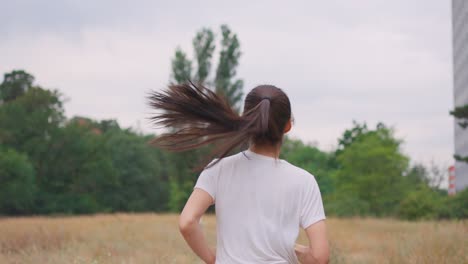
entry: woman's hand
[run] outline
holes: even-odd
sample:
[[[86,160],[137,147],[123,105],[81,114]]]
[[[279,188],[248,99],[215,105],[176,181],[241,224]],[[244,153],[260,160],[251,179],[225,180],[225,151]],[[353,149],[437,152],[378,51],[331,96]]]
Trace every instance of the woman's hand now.
[[[295,248],[294,249],[298,259],[300,263],[305,263],[306,257],[309,251],[309,248],[303,245],[297,244],[295,244]]]

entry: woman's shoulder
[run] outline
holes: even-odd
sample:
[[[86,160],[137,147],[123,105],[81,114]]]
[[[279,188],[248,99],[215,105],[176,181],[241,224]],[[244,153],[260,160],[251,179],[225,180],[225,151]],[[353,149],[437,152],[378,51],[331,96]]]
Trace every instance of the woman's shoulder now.
[[[299,179],[297,180],[306,181],[315,180],[315,176],[310,172],[300,167],[290,163],[285,160],[282,160],[283,167],[285,168],[290,176]]]
[[[217,158],[214,158],[205,168],[205,170],[212,169],[218,169],[222,167],[233,163],[238,161],[240,158],[241,153],[238,153],[233,155],[227,156],[221,159]]]

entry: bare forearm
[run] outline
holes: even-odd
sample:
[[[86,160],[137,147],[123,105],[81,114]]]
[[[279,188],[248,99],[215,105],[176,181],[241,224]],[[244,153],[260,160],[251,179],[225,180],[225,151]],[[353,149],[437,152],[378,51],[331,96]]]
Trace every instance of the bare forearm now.
[[[302,245],[296,244],[295,249],[296,254],[300,263],[305,264],[327,264],[328,262],[328,255],[321,254],[317,254],[313,252],[311,248]]]
[[[323,264],[328,262],[326,262],[320,261],[320,260],[316,258],[311,254],[308,252],[306,253],[305,253],[298,255],[298,258],[301,264]]]
[[[215,263],[215,255],[214,251],[209,248],[202,230],[198,222],[192,222],[181,228],[181,232],[188,245],[189,245],[194,252],[196,254],[206,263],[210,264]]]

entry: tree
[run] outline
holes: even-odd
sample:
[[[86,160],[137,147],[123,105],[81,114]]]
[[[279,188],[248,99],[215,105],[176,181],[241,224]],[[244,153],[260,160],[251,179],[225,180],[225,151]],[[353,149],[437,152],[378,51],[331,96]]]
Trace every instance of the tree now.
[[[51,91],[32,84],[33,76],[20,70],[22,74],[10,73],[2,85],[2,95],[10,94],[3,91],[17,91],[6,87],[16,87],[18,83],[27,83],[26,88],[16,92],[0,105],[0,192],[0,213],[12,214],[39,213],[45,214],[52,213],[92,213],[100,211],[141,211],[146,210],[159,211],[167,209],[168,197],[168,183],[164,173],[163,154],[158,150],[152,148],[146,144],[149,138],[121,128],[115,120],[96,121],[85,117],[75,117],[67,121],[64,116],[60,95],[58,91]]]
[[[162,155],[160,151],[152,148],[146,144],[149,138],[138,135],[129,130],[122,130],[115,120],[105,120],[98,122],[88,118],[74,117],[60,131],[50,148],[47,158],[47,175],[41,183],[39,206],[41,213],[48,213],[57,212],[74,214],[79,213],[91,213],[101,211],[107,212],[124,211],[161,211],[167,209],[168,193],[168,185],[163,173]]]
[[[191,62],[187,57],[185,53],[179,48],[176,49],[174,60],[173,58],[172,63],[172,78],[174,82],[179,83],[183,83],[190,79],[191,77],[192,66]]]
[[[427,167],[420,163],[417,163],[410,167],[406,175],[407,180],[408,178],[408,185],[412,187],[422,185],[427,187],[433,190],[440,190],[442,185],[443,181],[447,179],[446,166],[438,166],[433,159]]]
[[[80,213],[93,213],[106,209],[98,199],[98,194],[102,193],[106,190],[113,188],[115,183],[115,171],[104,147],[104,140],[96,130],[83,118],[74,118],[65,124],[53,137],[48,147],[48,151],[43,160],[43,165],[41,169],[41,177],[38,178],[38,185],[40,189],[37,206],[40,213],[52,213],[56,212],[73,214]]]
[[[221,51],[215,79],[216,92],[225,96],[228,100],[229,104],[239,111],[240,111],[240,105],[243,94],[242,91],[243,85],[243,81],[239,79],[234,81],[233,79],[236,74],[236,68],[238,65],[241,54],[240,49],[240,44],[237,38],[237,35],[232,33],[230,29],[224,24],[221,28],[222,34]]]
[[[464,106],[457,107],[452,111],[450,111],[450,115],[454,116],[455,118],[461,120],[457,123],[462,129],[466,129],[468,126],[468,105],[464,105]],[[468,156],[462,156],[456,153],[455,152],[454,157],[457,161],[468,163]]]
[[[100,202],[115,211],[160,211],[167,210],[168,196],[168,185],[165,170],[168,164],[163,162],[165,161],[162,152],[158,149],[153,148],[148,145],[149,137],[142,137],[129,130],[114,130],[103,134],[102,138],[105,142],[103,147],[106,151],[105,156],[109,158],[113,168],[114,174],[111,178],[115,183],[112,187],[105,189],[97,194]]]
[[[38,86],[29,86],[23,94],[5,102],[0,107],[0,143],[21,153],[26,154],[36,170],[36,177],[40,178],[46,173],[43,169],[45,165],[44,161],[56,134],[65,121],[64,112],[59,92],[44,89]],[[27,83],[34,78],[30,74],[20,71],[23,74],[9,74],[14,76],[15,83]],[[18,79],[22,77],[26,79]]]
[[[352,121],[353,125],[354,126],[350,129],[345,130],[342,135],[338,140],[338,145],[337,149],[335,153],[336,155],[340,154],[343,150],[354,142],[361,136],[369,131],[366,123],[364,122],[362,125],[357,122],[354,120]]]
[[[211,60],[215,49],[214,38],[214,33],[210,29],[204,28],[198,32],[193,40],[194,53],[196,58],[197,66],[196,76],[194,76],[195,81],[202,84],[206,81],[208,76],[211,69]]]
[[[365,121],[361,124],[353,119],[352,123],[353,127],[350,129],[345,130],[342,135],[338,140],[338,146],[335,152],[335,155],[339,155],[343,150],[344,149],[349,146],[354,142],[358,140],[364,135],[376,132],[371,130],[370,131]],[[383,129],[389,129],[381,122],[379,122],[376,126],[376,130]]]
[[[367,203],[371,213],[377,216],[382,216],[392,214],[395,210],[404,194],[404,180],[403,176],[408,167],[409,159],[400,152],[401,141],[393,137],[393,131],[383,125],[379,125],[376,130],[369,131],[358,137],[355,141],[344,148],[337,158],[340,165],[340,169],[335,176],[336,192],[340,194],[342,199],[346,199],[347,195],[355,197],[360,201]]]
[[[219,62],[213,79],[210,79],[210,74],[212,63],[213,54],[216,48],[215,41],[215,35],[211,29],[207,28],[203,28],[197,32],[192,42],[194,52],[195,70],[192,69],[192,60],[188,59],[186,53],[177,47],[172,63],[171,81],[180,84],[191,80],[199,84],[207,86],[214,85],[217,93],[223,95],[227,100],[231,106],[240,111],[240,105],[242,98],[242,94],[243,84],[242,80],[234,80],[236,73],[236,69],[239,63],[239,59],[241,55],[239,42],[236,34],[232,33],[227,25],[221,25],[221,31],[222,35]],[[169,209],[173,211],[178,211],[183,207],[191,192],[197,176],[197,174],[190,169],[196,167],[204,153],[209,153],[209,147],[205,147],[207,148],[194,150],[182,153],[165,153],[166,164],[164,172],[168,174],[170,192]]]
[[[17,152],[11,149],[0,148],[0,213],[9,214],[20,214],[31,213],[33,209],[36,187],[35,183],[34,170],[26,155]]]
[[[192,76],[192,61],[188,59],[186,54],[179,48],[176,49],[175,55],[172,61],[172,66],[171,81],[177,83],[184,83],[190,80],[194,80],[197,83],[208,86],[214,85],[217,93],[223,95],[227,100],[231,106],[239,112],[242,101],[243,91],[243,81],[239,79],[235,79],[236,71],[241,54],[239,41],[236,34],[231,31],[227,25],[221,25],[221,32],[222,37],[220,45],[221,49],[219,55],[219,60],[213,81],[208,79],[211,68],[211,60],[216,47],[214,43],[215,37],[213,31],[207,28],[203,28],[197,33],[192,42],[195,56],[196,66],[195,74]]]
[[[26,72],[22,70],[16,70],[9,73],[4,74],[4,79],[0,87],[0,101],[7,102],[13,100],[27,92],[31,88],[34,81],[34,77]]]

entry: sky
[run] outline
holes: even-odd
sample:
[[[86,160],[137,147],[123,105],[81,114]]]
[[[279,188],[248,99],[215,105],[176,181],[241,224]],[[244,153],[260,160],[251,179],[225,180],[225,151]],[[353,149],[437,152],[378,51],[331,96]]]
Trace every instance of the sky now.
[[[204,27],[212,28],[219,38],[220,24],[227,24],[237,34],[241,44],[242,55],[236,77],[244,79],[244,93],[260,84],[273,84],[283,89],[291,99],[295,122],[291,136],[316,145],[322,150],[332,150],[337,144],[338,137],[347,129],[352,127],[352,121],[366,122],[371,129],[380,121],[393,127],[396,137],[403,140],[403,152],[411,157],[412,162],[428,163],[432,160],[443,167],[453,164],[453,118],[448,114],[453,105],[451,5],[449,0],[401,0],[253,1],[249,0],[225,1],[216,0],[196,1],[51,0],[41,1],[2,1],[2,14],[0,18],[0,75],[15,69],[23,69],[35,76],[37,84],[50,89],[58,89],[66,100],[65,109],[67,117],[83,116],[99,119],[117,119],[122,127],[132,127],[147,133],[155,132],[146,118],[152,113],[145,101],[149,91],[164,89],[169,82],[171,60],[177,47],[181,47],[192,57],[192,39],[197,31]]]

